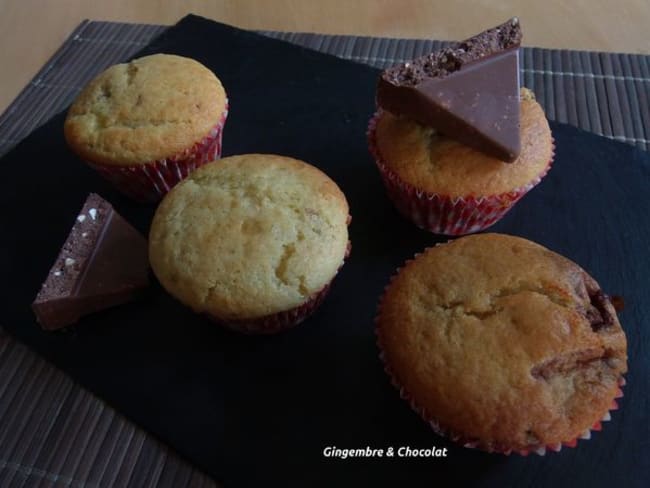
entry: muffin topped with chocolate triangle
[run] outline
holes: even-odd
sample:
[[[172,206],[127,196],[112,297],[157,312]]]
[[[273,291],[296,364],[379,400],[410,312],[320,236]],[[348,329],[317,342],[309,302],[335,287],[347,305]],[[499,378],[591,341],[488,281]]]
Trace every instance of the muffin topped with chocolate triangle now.
[[[522,37],[521,22],[514,18],[501,25],[427,55],[387,69],[379,77],[377,89],[377,111],[369,125],[369,144],[392,200],[398,210],[420,227],[439,234],[460,235],[485,229],[497,221],[547,173],[553,158],[553,139],[544,113],[531,91],[519,86],[519,49]]]

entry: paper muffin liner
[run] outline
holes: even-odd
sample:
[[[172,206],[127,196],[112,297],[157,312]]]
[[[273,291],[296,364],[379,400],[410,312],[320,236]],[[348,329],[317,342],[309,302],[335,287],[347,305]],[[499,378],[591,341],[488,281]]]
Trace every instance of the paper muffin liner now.
[[[274,334],[294,327],[298,325],[310,316],[322,303],[326,297],[331,287],[331,281],[319,291],[309,297],[307,301],[296,307],[288,310],[265,316],[253,319],[229,320],[224,320],[213,316],[209,316],[212,320],[232,330],[252,335],[259,334]]]
[[[429,426],[435,433],[452,441],[466,448],[476,449],[491,453],[497,453],[506,455],[517,454],[526,456],[532,453],[543,456],[549,451],[558,452],[564,447],[575,448],[579,440],[589,440],[593,432],[602,430],[602,423],[611,420],[611,412],[619,409],[618,400],[624,396],[621,388],[627,383],[622,375],[618,381],[617,390],[609,408],[603,416],[595,422],[590,428],[586,429],[575,438],[557,443],[540,446],[532,446],[528,449],[514,449],[506,446],[470,438],[462,433],[448,428],[431,414],[423,407],[418,404],[416,400],[406,388],[402,386],[391,368],[384,354],[382,332],[378,324],[387,291],[402,268],[398,268],[391,278],[380,299],[375,324],[376,343],[379,351],[379,356],[384,370],[393,386],[398,390],[400,398],[406,401],[414,412],[418,414]],[[412,259],[406,261],[406,265],[422,253],[416,253]],[[440,243],[435,246],[447,244]]]
[[[376,124],[383,111],[378,110],[370,120],[367,133],[369,149],[375,160],[389,197],[399,212],[418,226],[433,233],[454,236],[464,235],[484,230],[498,221],[528,192],[540,182],[550,169],[554,158],[554,141],[551,158],[542,172],[534,179],[527,184],[508,192],[494,195],[454,197],[440,193],[426,192],[406,182],[386,164],[379,152],[376,142]]]
[[[209,314],[210,319],[232,330],[252,335],[259,334],[275,334],[294,327],[298,325],[310,316],[322,303],[326,297],[336,276],[345,262],[343,262],[332,279],[320,290],[311,295],[307,300],[300,305],[291,309],[273,314],[252,319],[247,319],[225,320]],[[347,259],[351,251],[351,243],[348,241],[344,259]],[[352,218],[348,217],[348,224]]]
[[[185,178],[195,169],[205,164],[221,157],[223,130],[228,113],[228,101],[218,123],[213,126],[207,135],[187,149],[168,158],[151,161],[146,163],[126,166],[108,165],[87,161],[87,163],[122,192],[140,202],[155,202],[160,200],[172,187]]]

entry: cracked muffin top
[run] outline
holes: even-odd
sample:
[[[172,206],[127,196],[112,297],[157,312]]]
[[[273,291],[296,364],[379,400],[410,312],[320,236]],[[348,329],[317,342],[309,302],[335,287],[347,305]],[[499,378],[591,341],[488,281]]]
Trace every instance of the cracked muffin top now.
[[[301,305],[330,282],[344,261],[348,243],[348,205],[342,192],[332,180],[317,168],[295,159],[272,155],[251,154],[225,158],[208,164],[194,171],[166,195],[155,214],[149,236],[151,266],[162,285],[175,297],[198,312],[204,312],[220,320],[255,319],[291,309]]]
[[[613,306],[594,279],[575,263],[539,245],[521,238],[497,234],[483,234],[465,237],[427,250],[405,265],[388,286],[381,304],[378,319],[378,338],[388,370],[427,419],[436,421],[442,430],[489,450],[529,450],[574,440],[607,414],[618,392],[619,382],[627,369],[626,339]]]
[[[64,126],[65,137],[71,148],[82,158],[99,164],[116,165],[134,165],[170,157],[190,148],[206,136],[219,121],[226,107],[226,94],[218,78],[207,68],[195,60],[174,55],[157,54],[140,58],[127,63],[112,66],[92,80],[81,92],[70,108]]]
[[[454,197],[482,196],[506,193],[526,185],[535,180],[544,170],[553,156],[553,141],[549,125],[542,108],[528,89],[522,87],[520,116],[521,150],[519,157],[511,164],[482,153],[447,137],[435,133],[434,129],[424,126],[404,117],[399,117],[383,110],[377,121],[374,144],[381,160],[404,181],[417,188],[432,193],[441,193]]]

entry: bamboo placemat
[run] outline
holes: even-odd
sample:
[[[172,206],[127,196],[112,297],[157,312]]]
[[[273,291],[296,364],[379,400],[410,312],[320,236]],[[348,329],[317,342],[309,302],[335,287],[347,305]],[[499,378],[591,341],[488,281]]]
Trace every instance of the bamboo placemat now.
[[[62,373],[24,346],[16,342],[0,329],[0,487],[212,487],[214,482],[174,454],[171,450],[125,419],[102,401],[84,390]],[[628,143],[647,150],[650,142],[650,56],[523,48],[522,83],[534,91],[550,119],[571,124],[600,135]],[[164,30],[163,26],[84,21],[72,34],[0,118],[0,156],[56,113],[66,108],[82,87],[100,71],[131,56]],[[439,41],[390,39],[265,32],[264,34],[355,61],[383,67],[430,52],[443,44]]]

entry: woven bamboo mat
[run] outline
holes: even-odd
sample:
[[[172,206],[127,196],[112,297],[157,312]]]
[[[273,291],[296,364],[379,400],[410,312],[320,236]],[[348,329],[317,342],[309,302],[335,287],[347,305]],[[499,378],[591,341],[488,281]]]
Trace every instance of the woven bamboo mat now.
[[[0,487],[212,487],[214,482],[179,458],[168,448],[132,424],[28,349],[0,330]],[[650,56],[550,50],[525,48],[523,52],[522,83],[534,91],[550,119],[571,124],[600,135],[628,143],[647,150],[650,146]],[[68,106],[84,84],[105,68],[134,54],[165,29],[161,26],[84,21],[72,34],[0,118],[0,156],[53,115]],[[430,52],[441,45],[439,41],[405,40],[267,32],[263,34],[356,61],[383,67]]]

